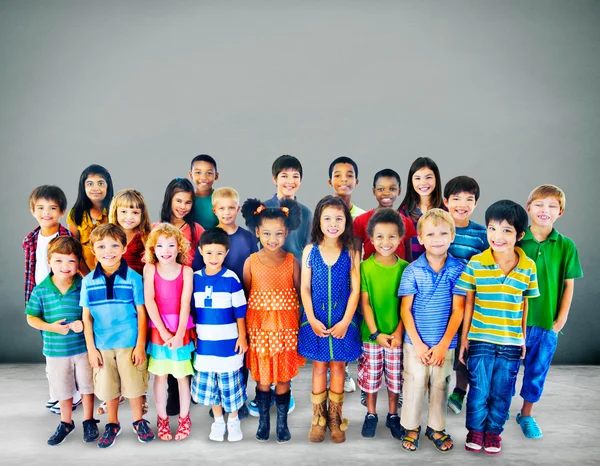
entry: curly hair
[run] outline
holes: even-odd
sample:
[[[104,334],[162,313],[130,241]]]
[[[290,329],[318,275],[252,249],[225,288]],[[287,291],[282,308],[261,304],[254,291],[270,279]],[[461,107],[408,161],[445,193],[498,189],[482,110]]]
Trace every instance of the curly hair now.
[[[259,199],[247,199],[242,206],[241,211],[247,226],[253,232],[258,228],[263,221],[267,219],[282,219],[287,230],[293,231],[299,228],[302,220],[302,213],[300,205],[295,201],[288,199],[280,200],[280,207],[272,208],[267,208]]]
[[[177,250],[178,252],[176,262],[180,264],[186,264],[188,252],[190,248],[189,244],[180,230],[169,223],[158,223],[151,231],[147,239],[145,246],[144,261],[147,263],[154,264],[158,262],[158,259],[155,252],[155,247],[159,237],[164,235],[166,238],[175,237],[177,244]]]

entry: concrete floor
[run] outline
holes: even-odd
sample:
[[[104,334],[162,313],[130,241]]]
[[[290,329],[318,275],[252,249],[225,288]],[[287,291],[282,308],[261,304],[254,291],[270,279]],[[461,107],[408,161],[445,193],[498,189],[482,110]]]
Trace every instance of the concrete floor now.
[[[360,405],[358,392],[347,394],[344,413],[350,420],[346,444],[334,445],[327,441],[322,444],[310,444],[306,439],[312,415],[309,399],[310,387],[310,366],[303,369],[293,385],[297,406],[289,419],[293,440],[285,445],[276,445],[274,430],[270,441],[262,445],[254,439],[257,422],[256,417],[241,421],[245,439],[237,443],[218,443],[207,440],[211,422],[207,408],[192,406],[193,425],[191,437],[183,442],[162,442],[158,439],[149,444],[140,444],[130,428],[125,428],[114,446],[102,452],[93,444],[84,444],[81,439],[81,408],[74,413],[77,430],[59,447],[48,447],[45,440],[54,432],[60,418],[43,408],[49,394],[43,365],[0,365],[0,403],[4,430],[0,438],[0,465],[73,464],[84,466],[99,464],[154,465],[193,463],[256,465],[277,462],[281,465],[336,463],[340,465],[406,462],[418,464],[481,464],[526,465],[533,464],[560,465],[573,464],[586,465],[599,464],[600,452],[598,437],[600,406],[600,367],[574,367],[558,366],[551,369],[543,398],[536,411],[536,417],[544,432],[544,439],[526,440],[514,420],[522,402],[517,395],[512,402],[511,415],[503,435],[503,449],[499,458],[464,451],[465,434],[464,412],[459,415],[449,413],[447,430],[455,438],[455,449],[445,456],[436,451],[430,441],[422,437],[419,451],[411,455],[402,451],[399,442],[391,437],[385,426],[386,396],[382,393],[379,405],[379,423],[376,439],[366,440],[361,437],[360,430],[366,409]],[[130,408],[124,404],[120,416],[122,425],[128,427],[131,420]],[[151,398],[148,418],[155,428],[155,412]],[[248,393],[254,393],[253,383]],[[350,373],[357,373],[354,365]],[[102,416],[101,431],[105,421]]]

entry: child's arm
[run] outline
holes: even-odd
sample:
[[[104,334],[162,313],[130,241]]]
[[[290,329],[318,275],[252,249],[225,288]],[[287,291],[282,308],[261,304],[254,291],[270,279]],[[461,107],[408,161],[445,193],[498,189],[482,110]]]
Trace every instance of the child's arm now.
[[[398,325],[392,335],[395,338],[391,342],[391,347],[394,348],[402,345],[403,343],[404,329],[404,325],[401,317],[398,324]],[[399,300],[398,305],[398,310],[399,317],[401,314],[401,300]]]
[[[242,279],[243,283],[243,287],[246,298],[248,299],[250,293],[252,281],[251,273],[250,268],[250,257],[249,257],[245,260],[243,268],[243,275]]]
[[[236,342],[235,348],[234,350],[239,354],[244,354],[248,348],[248,344],[246,330],[245,318],[237,318],[236,320],[238,331],[238,338]]]
[[[92,368],[101,368],[103,365],[103,361],[102,356],[95,346],[94,336],[93,329],[93,318],[88,307],[83,306],[82,318],[84,325],[84,335],[86,343],[88,354],[88,359]]]
[[[155,269],[155,264],[145,264],[143,272],[144,294],[144,299],[148,315],[153,323],[156,327],[161,337],[165,344],[173,338],[173,334],[167,329],[160,315],[155,299],[154,279]],[[184,275],[184,288],[185,286],[185,273]],[[188,304],[188,316],[189,314],[189,302]]]
[[[526,343],[525,345],[526,339],[527,318],[528,312],[528,298],[523,297],[523,305],[522,326],[523,342],[522,348],[521,359],[525,359],[524,358],[526,354]]]
[[[404,325],[404,327],[410,338],[413,346],[421,363],[425,365],[429,365],[429,347],[423,343],[417,331],[412,312],[412,308],[415,295],[406,295],[402,297],[401,306],[401,319]]]
[[[429,355],[430,365],[439,366],[443,366],[448,349],[464,317],[465,297],[460,295],[454,294],[452,300],[452,312],[445,332],[439,343],[429,350]]]
[[[560,332],[566,323],[572,302],[574,291],[574,278],[564,280],[564,287],[562,297],[560,302],[558,314],[556,319],[553,325],[553,331],[557,333]]]
[[[301,270],[300,265],[297,259],[295,258],[294,257],[293,274],[293,279],[294,287],[296,290],[297,295],[301,298]]]
[[[363,313],[363,317],[371,335],[378,331],[375,320],[373,310],[370,304],[369,295],[368,291],[361,291],[361,301]],[[394,336],[381,333],[376,338],[377,343],[386,348],[391,348]]]
[[[360,296],[360,256],[358,251],[353,251],[351,258],[351,274],[350,278],[351,284],[351,289],[345,313],[343,319],[332,327],[330,330],[330,334],[335,338],[344,338],[353,316],[356,310]]]
[[[182,293],[180,301],[180,311],[178,327],[175,335],[164,343],[171,349],[177,349],[183,346],[183,340],[186,331],[190,313],[190,306],[193,289],[193,272],[191,268],[185,265],[183,272],[183,284]]]
[[[464,309],[463,325],[462,329],[461,342],[461,346],[459,356],[459,361],[465,365],[466,365],[464,356],[468,351],[469,344],[468,341],[468,335],[470,328],[474,310],[475,291],[467,291]]]
[[[138,328],[138,332],[137,341],[132,354],[132,361],[135,366],[142,365],[146,360],[146,353],[145,349],[146,345],[147,329],[148,324],[146,312],[144,304],[136,305]]]
[[[302,257],[301,278],[301,297],[307,319],[314,333],[319,337],[325,337],[330,334],[330,330],[327,329],[323,323],[315,318],[312,302],[312,287],[311,289],[312,271],[308,264],[308,259],[313,246],[309,244],[304,249]]]
[[[67,320],[64,318],[52,323],[48,323],[41,318],[36,316],[27,315],[27,323],[32,327],[38,330],[51,332],[59,334],[64,335],[68,334],[71,324],[63,324],[61,323]]]

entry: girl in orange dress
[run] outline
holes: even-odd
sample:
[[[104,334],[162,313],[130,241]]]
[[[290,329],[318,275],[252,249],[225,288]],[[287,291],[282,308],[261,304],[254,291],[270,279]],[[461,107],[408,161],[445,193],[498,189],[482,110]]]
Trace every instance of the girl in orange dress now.
[[[290,401],[290,382],[306,360],[297,353],[299,317],[299,304],[298,293],[300,282],[300,265],[293,255],[281,249],[289,232],[298,228],[301,221],[301,209],[294,200],[283,200],[279,208],[266,208],[258,199],[249,199],[242,205],[242,214],[249,229],[255,232],[262,246],[260,251],[251,255],[245,262],[243,272],[244,287],[249,293],[246,322],[249,345],[247,356],[247,365],[256,383],[256,401],[259,413],[259,422],[256,437],[257,441],[267,441],[270,433],[270,418],[269,411],[271,400],[270,384],[275,384],[275,401],[277,409],[276,437],[278,443],[286,443],[292,438],[286,422]]]

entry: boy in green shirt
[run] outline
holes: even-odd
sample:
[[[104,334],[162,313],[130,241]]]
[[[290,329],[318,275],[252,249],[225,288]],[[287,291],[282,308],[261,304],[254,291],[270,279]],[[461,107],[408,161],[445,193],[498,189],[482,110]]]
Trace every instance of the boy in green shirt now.
[[[202,154],[195,157],[192,161],[189,176],[195,188],[194,211],[194,221],[200,224],[205,230],[216,227],[219,221],[213,211],[212,199],[213,187],[214,182],[219,179],[219,174],[217,170],[217,164],[214,158],[206,154]]]

